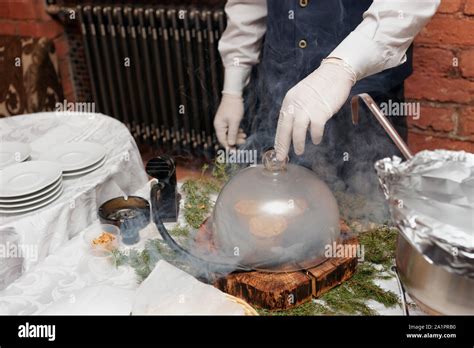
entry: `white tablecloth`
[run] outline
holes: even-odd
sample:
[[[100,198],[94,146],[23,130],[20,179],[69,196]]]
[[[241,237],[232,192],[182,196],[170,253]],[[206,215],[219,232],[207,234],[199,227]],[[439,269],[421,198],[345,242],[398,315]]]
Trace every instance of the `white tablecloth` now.
[[[122,292],[126,290],[133,291],[138,287],[138,279],[130,266],[114,267],[110,261],[95,257],[90,252],[90,246],[86,245],[83,235],[89,230],[97,227],[101,223],[96,219],[93,223],[40,263],[24,274],[0,293],[0,314],[36,314],[41,312],[57,301],[75,301],[75,294],[84,288],[102,285],[106,285],[118,289]],[[143,248],[145,241],[151,238],[158,238],[159,234],[154,224],[150,224],[140,232],[140,242],[132,247],[139,249]],[[130,314],[132,296],[124,296],[118,301],[122,303],[116,306],[115,313],[108,312],[108,314]],[[147,183],[139,190],[133,193],[149,200],[149,184]],[[89,313],[85,307],[83,314]]]
[[[59,199],[43,208],[30,213],[11,215],[0,214],[0,243],[6,245],[9,251],[7,255],[0,263],[0,290],[6,286],[32,267],[60,249],[63,245],[97,219],[97,209],[102,203],[111,198],[122,195],[129,195],[142,187],[148,181],[136,143],[126,127],[117,120],[101,114],[63,112],[52,112],[18,116],[0,119],[0,141],[13,141],[29,143],[33,150],[31,160],[38,159],[41,153],[64,143],[82,141],[96,142],[103,145],[107,151],[106,163],[97,170],[81,177],[72,179],[64,179],[64,191]]]

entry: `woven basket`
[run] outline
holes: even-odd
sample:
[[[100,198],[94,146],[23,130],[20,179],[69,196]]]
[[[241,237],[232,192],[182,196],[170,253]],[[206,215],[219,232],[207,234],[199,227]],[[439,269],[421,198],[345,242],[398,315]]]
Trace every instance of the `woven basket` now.
[[[232,295],[226,294],[226,297],[230,300],[240,305],[244,310],[244,315],[247,316],[257,316],[259,315],[258,312],[245,301]]]

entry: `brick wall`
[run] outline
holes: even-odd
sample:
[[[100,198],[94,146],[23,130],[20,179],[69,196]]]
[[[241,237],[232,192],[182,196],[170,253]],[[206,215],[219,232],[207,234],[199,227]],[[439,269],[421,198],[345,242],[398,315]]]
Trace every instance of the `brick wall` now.
[[[63,27],[59,22],[54,20],[45,12],[45,0],[0,0],[0,35],[13,35],[31,37],[46,37],[53,40],[58,58],[60,76],[65,98],[70,101],[75,101],[74,87],[71,77],[71,69],[68,58],[68,52],[69,48]]]
[[[474,152],[474,0],[442,0],[438,12],[415,40],[414,63],[414,73],[406,82],[406,98],[422,103],[419,120],[410,119],[409,144],[412,150],[416,152],[423,149],[429,149],[442,148]]]

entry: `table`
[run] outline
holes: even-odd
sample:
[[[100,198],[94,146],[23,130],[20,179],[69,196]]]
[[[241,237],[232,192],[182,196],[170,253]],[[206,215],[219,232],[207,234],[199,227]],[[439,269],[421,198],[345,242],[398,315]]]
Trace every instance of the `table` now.
[[[0,293],[0,315],[9,314],[38,314],[47,313],[49,308],[54,304],[61,303],[66,306],[70,301],[74,301],[75,297],[81,290],[99,285],[108,286],[113,292],[115,306],[109,306],[103,314],[128,315],[132,306],[135,291],[138,287],[138,279],[130,266],[123,266],[116,268],[112,265],[102,265],[88,253],[88,248],[83,240],[83,234],[89,229],[94,228],[99,222],[95,222],[66,243],[54,253],[50,255],[42,262],[34,267]],[[154,224],[150,224],[140,232],[141,240],[134,248],[138,249],[142,248],[146,240],[153,238],[161,238]],[[367,304],[381,315],[403,315],[403,311],[400,307],[386,308],[381,304],[373,301]],[[394,291],[400,296],[401,292],[396,279],[378,281],[382,288]],[[147,183],[133,194],[148,199],[151,184]],[[408,297],[410,315],[422,314]],[[83,308],[79,314],[98,314],[95,308]],[[172,223],[165,223],[166,227],[170,229],[175,225]],[[181,213],[177,222],[182,223],[184,219]],[[182,205],[185,200],[180,200]]]
[[[64,191],[59,199],[39,210],[24,214],[8,215],[0,214],[0,244],[8,245],[11,250],[17,250],[16,254],[12,253],[0,263],[0,289],[4,288],[22,274],[43,261],[47,256],[55,253],[65,244],[97,219],[97,209],[102,203],[111,198],[122,195],[129,195],[144,185],[148,180],[136,143],[125,125],[110,117],[95,113],[69,112],[50,112],[24,115],[0,119],[0,141],[13,141],[29,143],[32,148],[31,160],[38,159],[39,155],[50,148],[69,142],[88,141],[101,144],[108,150],[105,164],[98,170],[78,178],[64,178]]]
[[[87,287],[102,285],[108,285],[120,290],[124,297],[118,302],[114,313],[106,314],[130,314],[132,295],[138,286],[138,280],[133,269],[127,266],[117,268],[110,264],[101,264],[100,258],[96,258],[90,254],[90,248],[84,241],[83,235],[87,230],[95,228],[101,223],[96,219],[92,224],[76,235],[55,252],[46,257],[43,261],[35,265],[27,272],[0,293],[0,314],[39,314],[54,302],[65,298],[72,301],[76,292]],[[139,249],[142,248],[146,240],[152,238],[158,238],[159,234],[154,224],[150,224],[140,232],[140,242],[132,247]],[[148,199],[150,186],[147,182],[142,188],[132,194]],[[83,313],[90,313],[86,308]]]

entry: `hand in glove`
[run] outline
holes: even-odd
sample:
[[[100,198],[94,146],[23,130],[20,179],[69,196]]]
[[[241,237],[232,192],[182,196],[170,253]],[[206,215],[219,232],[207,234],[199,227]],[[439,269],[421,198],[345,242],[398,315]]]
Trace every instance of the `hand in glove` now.
[[[239,128],[240,123],[243,117],[244,111],[243,97],[226,93],[222,93],[222,98],[214,119],[214,126],[219,143],[226,148],[245,143],[246,134]]]
[[[321,66],[288,91],[283,101],[279,117],[275,141],[275,149],[277,153],[277,159],[284,160],[288,154],[292,138],[295,152],[298,156],[304,152],[306,135],[309,126],[313,144],[319,144],[322,138],[325,124],[342,106],[349,96],[352,87],[356,81],[356,75],[348,65],[338,58],[328,58],[322,62]]]

